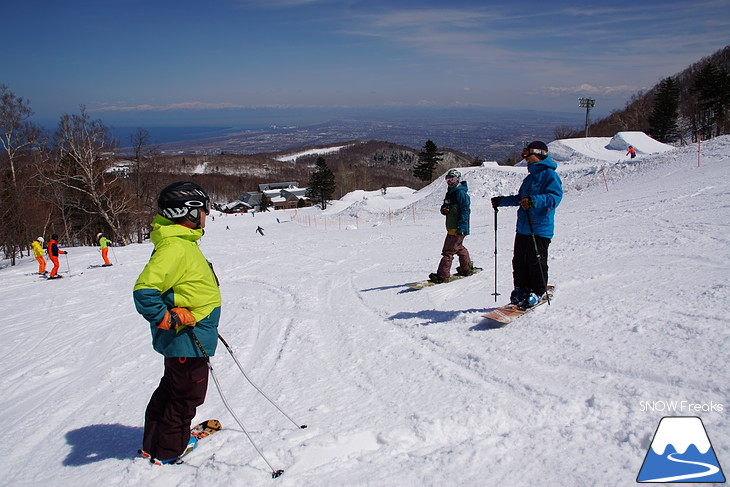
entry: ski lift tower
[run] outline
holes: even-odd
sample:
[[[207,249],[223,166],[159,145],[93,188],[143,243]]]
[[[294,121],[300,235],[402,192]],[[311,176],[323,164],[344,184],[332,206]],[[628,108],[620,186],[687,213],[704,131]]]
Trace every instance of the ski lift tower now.
[[[587,138],[589,133],[588,129],[589,115],[590,110],[595,106],[595,99],[587,98],[579,98],[580,107],[586,109],[585,132],[585,137]]]

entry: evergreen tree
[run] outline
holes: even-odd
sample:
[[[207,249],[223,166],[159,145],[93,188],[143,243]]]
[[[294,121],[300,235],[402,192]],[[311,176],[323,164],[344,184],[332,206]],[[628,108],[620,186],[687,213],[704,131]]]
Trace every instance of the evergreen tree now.
[[[695,76],[690,92],[696,95],[699,111],[696,122],[697,127],[704,139],[724,134],[728,129],[728,118],[727,113],[730,106],[730,75],[725,68],[718,68],[715,64],[710,62],[705,65]]]
[[[443,159],[443,152],[438,152],[438,148],[435,143],[430,140],[428,140],[425,144],[422,152],[419,153],[418,163],[414,166],[413,173],[417,178],[423,181],[429,182],[433,180],[433,174],[437,166]]]
[[[324,158],[319,156],[316,162],[316,170],[311,174],[306,194],[311,200],[320,206],[322,210],[326,209],[328,200],[332,198],[336,188],[335,175],[328,167]]]
[[[661,81],[654,98],[654,106],[648,120],[650,125],[649,134],[657,140],[664,143],[668,143],[676,141],[679,137],[678,116],[679,118],[679,100],[680,90],[678,84],[671,76]]]
[[[259,211],[262,212],[266,212],[272,205],[271,201],[266,194],[267,193],[262,193],[260,202],[259,207]]]

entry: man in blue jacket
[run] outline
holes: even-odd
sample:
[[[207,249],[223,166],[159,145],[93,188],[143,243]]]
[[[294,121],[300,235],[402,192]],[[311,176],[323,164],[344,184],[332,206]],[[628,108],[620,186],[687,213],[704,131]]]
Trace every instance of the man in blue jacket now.
[[[463,242],[465,238],[469,233],[470,201],[466,180],[460,182],[461,174],[457,169],[450,169],[445,176],[448,189],[440,210],[442,214],[446,216],[446,223],[447,235],[443,246],[441,259],[436,273],[429,274],[429,279],[434,282],[441,283],[451,276],[451,268],[454,256],[459,256],[459,265],[456,272],[460,275],[467,276],[473,273],[473,267],[468,250],[464,247]]]
[[[513,263],[513,279],[515,287],[511,294],[510,301],[521,306],[528,307],[536,305],[547,291],[548,273],[548,248],[554,235],[554,221],[555,211],[562,198],[562,182],[556,171],[557,165],[548,154],[548,146],[542,141],[533,141],[523,150],[522,155],[528,166],[528,175],[521,185],[517,195],[492,197],[491,201],[495,210],[500,206],[519,206],[514,247]]]

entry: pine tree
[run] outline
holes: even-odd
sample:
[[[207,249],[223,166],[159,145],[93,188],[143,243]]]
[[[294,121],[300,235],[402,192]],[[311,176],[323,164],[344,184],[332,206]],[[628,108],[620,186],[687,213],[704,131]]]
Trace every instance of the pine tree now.
[[[695,76],[690,92],[696,95],[699,109],[697,116],[697,125],[704,138],[709,138],[720,135],[726,132],[728,123],[727,113],[730,108],[730,75],[725,68],[718,68],[715,64],[710,62],[705,65]]]
[[[425,144],[422,152],[419,153],[418,163],[414,166],[413,173],[416,177],[423,181],[429,182],[433,180],[433,174],[437,166],[443,159],[443,152],[438,152],[438,148],[435,143],[430,140],[428,140]]]
[[[259,206],[259,211],[262,212],[266,212],[272,205],[271,201],[266,194],[267,193],[262,193],[261,198],[261,200]]]
[[[679,100],[680,90],[678,84],[671,76],[661,81],[654,98],[654,107],[648,119],[650,125],[649,134],[655,139],[661,142],[668,143],[676,141],[679,137],[678,116],[679,118]]]
[[[320,156],[316,162],[316,170],[311,174],[306,194],[310,199],[320,206],[322,210],[326,209],[328,200],[332,198],[336,188],[335,175],[328,167],[324,158]]]

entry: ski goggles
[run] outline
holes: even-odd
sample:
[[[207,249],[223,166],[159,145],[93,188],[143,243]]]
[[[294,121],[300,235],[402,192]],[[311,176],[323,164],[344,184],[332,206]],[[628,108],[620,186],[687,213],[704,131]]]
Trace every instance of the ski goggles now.
[[[525,158],[533,154],[540,156],[547,156],[548,152],[544,150],[525,147],[522,151],[522,157]]]
[[[459,182],[459,178],[455,176],[447,176],[445,179],[448,184],[454,184]]]

